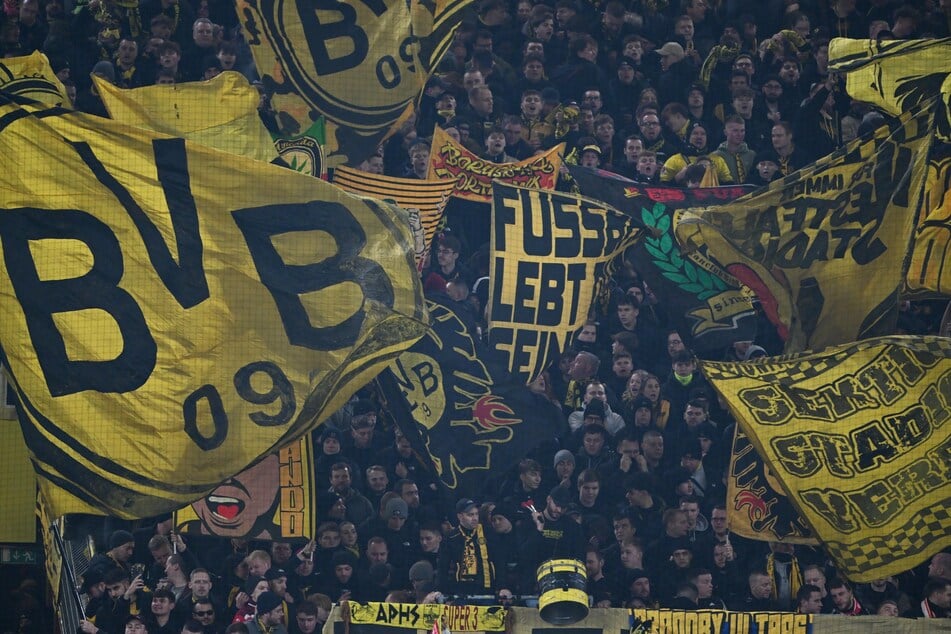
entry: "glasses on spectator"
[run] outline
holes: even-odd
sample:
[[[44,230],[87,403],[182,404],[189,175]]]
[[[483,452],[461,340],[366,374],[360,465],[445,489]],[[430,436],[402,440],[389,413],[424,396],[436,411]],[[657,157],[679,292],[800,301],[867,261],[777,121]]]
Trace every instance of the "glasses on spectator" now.
[[[658,126],[660,125],[659,121],[643,121],[642,124],[643,126],[648,127]]]
[[[192,615],[199,617],[210,616],[214,615],[214,610],[210,610],[202,611],[194,610]]]

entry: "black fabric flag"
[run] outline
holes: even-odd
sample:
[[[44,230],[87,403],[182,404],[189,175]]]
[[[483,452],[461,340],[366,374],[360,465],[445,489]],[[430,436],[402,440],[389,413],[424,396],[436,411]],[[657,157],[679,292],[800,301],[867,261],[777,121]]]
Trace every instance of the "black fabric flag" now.
[[[507,369],[504,358],[489,351],[476,335],[476,328],[465,307],[441,294],[434,294],[427,299],[431,327],[426,336],[392,362],[378,379],[389,410],[401,430],[419,453],[430,458],[436,473],[452,493],[458,497],[474,495],[481,490],[487,478],[501,473],[541,443],[555,438],[564,424],[560,413],[555,406],[514,379]]]
[[[675,224],[687,208],[718,206],[729,202],[753,190],[747,186],[731,186],[687,189],[639,184],[623,179],[609,177],[590,169],[568,166],[582,194],[602,201],[621,211],[635,216],[656,231],[655,236],[648,235],[629,249],[627,255],[646,283],[664,300],[671,326],[688,339],[691,349],[698,354],[718,352],[737,340],[754,340],[756,333],[757,319],[752,292],[702,252],[683,253],[674,233]]]

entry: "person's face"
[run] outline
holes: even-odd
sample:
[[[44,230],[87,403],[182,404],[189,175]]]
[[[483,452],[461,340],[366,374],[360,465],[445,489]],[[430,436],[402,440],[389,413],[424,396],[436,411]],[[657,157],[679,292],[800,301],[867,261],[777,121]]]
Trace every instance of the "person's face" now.
[[[649,578],[643,577],[634,581],[631,585],[631,592],[634,597],[645,599],[650,597],[651,588]]]
[[[613,521],[613,533],[615,538],[619,543],[626,539],[634,536],[634,530],[632,525],[630,519],[625,518],[623,519],[617,519]]]
[[[479,524],[479,512],[477,507],[473,507],[466,511],[457,514],[457,518],[460,526],[461,527],[467,530],[473,530]]]
[[[590,108],[584,107],[580,110],[580,127],[587,131],[593,131],[594,113]]]
[[[811,592],[806,600],[800,603],[800,611],[804,614],[820,614],[822,609],[822,596],[820,592]]]
[[[540,42],[530,42],[526,44],[525,53],[526,55],[531,54],[542,55],[540,56],[544,57],[544,44]]]
[[[671,537],[677,538],[686,536],[689,531],[689,521],[686,513],[681,512],[674,514],[667,527],[667,531]]]
[[[409,440],[402,435],[395,440],[397,451],[402,457],[409,457],[412,453],[412,446]],[[459,253],[451,252],[449,253],[455,253],[455,258],[449,258],[454,267],[456,257],[457,259]],[[437,253],[437,257],[442,267],[443,258]],[[443,254],[444,257],[447,254]]]
[[[335,576],[339,582],[344,584],[349,582],[352,576],[353,572],[352,566],[348,564],[341,564],[334,567],[334,572]]]
[[[679,549],[674,551],[671,556],[671,560],[677,568],[683,570],[689,568],[692,561],[692,552],[687,549]]]
[[[486,150],[491,155],[496,155],[501,154],[504,152],[506,145],[505,135],[501,133],[491,133],[486,140]]]
[[[494,103],[492,91],[486,89],[478,91],[473,97],[470,104],[475,112],[482,116],[487,116],[491,114],[493,109]]]
[[[814,569],[810,569],[804,573],[803,579],[805,584],[814,585],[824,592],[826,580],[824,575],[821,571]]]
[[[602,99],[600,91],[594,90],[589,90],[584,92],[582,105],[589,108],[594,112],[599,111],[602,105]]]
[[[698,598],[705,599],[712,597],[714,588],[712,574],[699,574],[696,579],[696,585],[698,592]]]
[[[691,90],[687,97],[688,107],[693,108],[703,108],[704,104],[704,96],[702,92],[698,90]]]
[[[877,612],[878,615],[894,617],[899,617],[899,611],[897,605],[887,601],[880,606]],[[806,613],[819,614],[822,606],[821,601],[821,595],[819,601],[819,611],[815,612],[803,612]],[[818,595],[818,593],[814,593],[812,594]]]
[[[852,602],[852,593],[847,587],[840,587],[831,589],[830,594],[834,604],[839,610],[844,610],[850,607]]]
[[[756,168],[758,173],[763,180],[768,182],[768,181],[772,180],[779,168],[776,163],[771,160],[764,160],[757,163]]]
[[[587,46],[579,52],[579,56],[583,59],[592,63],[596,61],[598,53],[598,48],[597,44],[592,43]]]
[[[560,518],[564,514],[565,508],[560,505],[553,500],[551,496],[548,495],[546,505],[546,513],[551,519],[556,520]]]
[[[603,143],[609,143],[613,138],[615,130],[613,123],[605,122],[597,126],[596,131],[596,138]]]
[[[928,596],[930,601],[942,609],[948,609],[951,605],[951,585],[947,584],[942,588]]]
[[[794,25],[794,29],[798,35],[804,39],[808,39],[810,35],[811,25],[809,18],[804,15],[798,19]]]
[[[546,375],[543,373],[537,376],[529,385],[529,388],[533,393],[546,395],[548,387],[548,383]]]
[[[531,14],[532,6],[532,2],[523,1],[518,3],[516,9],[516,18],[519,23],[525,23],[529,18]]]
[[[743,96],[732,99],[733,106],[737,113],[746,118],[751,117],[753,106],[753,98],[748,96]]]
[[[626,85],[632,84],[635,78],[635,71],[633,67],[628,64],[622,64],[618,66],[617,75],[620,82]]]
[[[633,370],[633,363],[631,357],[620,357],[613,361],[613,365],[612,367],[614,375],[619,378],[626,378],[630,377]]]
[[[369,546],[367,550],[367,556],[371,564],[383,563],[387,563],[388,555],[388,550],[385,543],[374,543]]]
[[[503,515],[491,515],[491,525],[494,531],[501,534],[510,534],[513,529],[511,521]]]
[[[269,583],[265,580],[262,580],[257,583],[251,595],[251,598],[256,601],[264,592],[268,591],[269,587]]]
[[[700,424],[706,420],[706,414],[702,408],[688,405],[685,410],[684,419],[688,427],[694,427]]]
[[[590,168],[595,169],[599,167],[600,163],[600,159],[598,153],[591,151],[587,151],[582,153],[581,160],[580,162],[582,167]]]
[[[325,530],[318,539],[318,543],[320,547],[328,550],[336,548],[341,544],[341,537],[340,532],[332,530]]]
[[[437,102],[437,111],[455,111],[456,107],[456,101],[454,96],[448,92],[442,94]]]
[[[147,628],[145,624],[139,621],[134,620],[126,624],[124,630],[125,634],[143,634],[147,632]]]
[[[727,549],[725,545],[721,545],[717,544],[719,545],[714,546],[713,557],[715,566],[719,568],[724,568],[727,564]]]
[[[626,141],[624,149],[624,154],[628,162],[633,163],[637,163],[638,154],[644,149],[642,141],[639,139],[630,139]]]
[[[423,145],[420,145],[414,148],[410,156],[411,163],[413,170],[417,173],[423,173],[428,169],[430,154],[430,149]],[[369,440],[372,439],[372,429],[359,430],[364,433],[365,442],[369,443]],[[359,439],[354,434],[354,440],[357,441]],[[366,445],[357,445],[365,447]]]
[[[276,606],[276,608],[265,614],[263,620],[266,625],[277,625],[282,623],[284,618],[284,610],[282,605]]]
[[[213,45],[214,37],[213,27],[210,23],[203,21],[199,22],[196,22],[193,27],[193,41],[200,47],[206,48]]]
[[[536,94],[529,94],[524,96],[521,101],[521,109],[523,114],[528,117],[536,117],[541,113],[542,107],[542,100],[540,96]],[[530,66],[534,63],[529,63],[528,66]]]
[[[647,139],[652,141],[659,137],[661,133],[661,129],[659,116],[650,114],[642,116],[639,126],[642,135]]]
[[[619,33],[624,23],[624,19],[625,18],[604,13],[602,17],[602,23],[606,33],[610,35]]]
[[[642,439],[641,444],[642,452],[645,457],[653,461],[659,460],[663,456],[664,442],[662,436],[650,435]]]
[[[738,57],[734,64],[734,69],[743,71],[749,76],[753,74],[754,67],[752,60],[748,57]]]
[[[172,70],[176,69],[180,60],[180,54],[173,50],[166,49],[160,54],[159,61],[161,67],[165,69],[170,69]]]
[[[641,42],[634,40],[625,43],[623,50],[623,56],[631,57],[634,61],[638,63],[641,61],[643,54],[643,50]]]
[[[779,75],[786,83],[793,84],[799,81],[800,74],[798,66],[795,62],[784,62],[779,73]]]
[[[370,489],[375,492],[382,493],[388,488],[388,477],[385,471],[381,470],[373,470],[368,473],[367,482]]]
[[[696,525],[697,519],[699,515],[699,505],[696,503],[683,503],[681,506],[681,510],[685,512],[688,520],[688,529],[693,529]]]
[[[472,88],[476,86],[480,86],[484,85],[484,77],[480,71],[469,71],[464,74],[463,79],[463,83],[464,87],[467,92]]]
[[[278,596],[283,597],[286,592],[287,588],[287,577],[279,577],[270,581],[269,584],[271,591],[278,595]]]
[[[19,22],[23,24],[32,25],[36,19],[39,10],[38,3],[30,1],[32,2],[24,2],[20,5],[19,12]]]
[[[779,151],[787,149],[790,146],[792,139],[791,133],[787,131],[785,127],[778,125],[773,127],[771,135],[772,143],[775,150]]]
[[[560,481],[566,478],[571,476],[574,470],[574,462],[567,460],[563,460],[556,465],[555,470],[558,477]]]
[[[195,597],[206,597],[209,595],[212,585],[210,577],[207,573],[194,573],[189,582],[189,587]]]
[[[660,385],[658,380],[652,377],[646,380],[643,389],[643,394],[654,403],[659,398],[660,390]]]
[[[322,442],[323,452],[326,455],[337,455],[340,451],[340,444],[339,440],[335,437],[328,437]]]
[[[198,621],[204,627],[211,625],[215,619],[215,613],[213,604],[204,602],[195,602],[192,607],[192,617]]]
[[[720,535],[725,534],[727,530],[727,513],[725,509],[714,509],[711,513],[711,525],[715,534]]]
[[[548,41],[551,37],[554,31],[554,22],[550,19],[546,19],[535,27],[534,35],[537,40]]]
[[[604,444],[604,439],[602,434],[598,433],[590,433],[583,436],[583,446],[586,453],[591,456],[594,456],[600,453]]]
[[[441,533],[435,531],[423,529],[419,534],[419,540],[422,551],[428,553],[437,553],[441,544],[442,537]]]
[[[541,480],[541,474],[537,471],[526,471],[519,476],[524,489],[527,491],[534,491],[540,486]]]
[[[356,542],[357,538],[357,532],[355,526],[351,523],[347,522],[340,525],[340,535],[341,543],[346,546],[349,547],[353,546]]]
[[[563,29],[569,20],[576,15],[575,11],[567,7],[561,7],[556,9],[555,16],[559,24]]]
[[[416,484],[404,484],[401,493],[401,497],[410,509],[418,509],[420,505],[420,498],[419,489]]]
[[[351,486],[351,478],[349,469],[338,469],[331,472],[331,484],[333,489],[336,493],[344,495],[348,494]]]
[[[151,603],[151,612],[157,616],[163,616],[167,615],[171,612],[172,604],[170,600],[166,597],[153,597]]]
[[[676,34],[688,41],[692,40],[694,35],[694,25],[692,20],[682,19],[677,22],[675,29]]]
[[[277,454],[271,454],[256,464],[221,484],[208,495],[192,504],[194,511],[210,533],[225,537],[258,536],[252,533],[256,523],[273,507],[279,488],[279,460]]]
[[[586,552],[585,565],[588,578],[590,579],[600,575],[602,568],[602,561],[598,554],[593,552]]]
[[[617,312],[618,318],[622,326],[626,328],[632,328],[635,326],[639,310],[628,304],[622,304],[617,307]],[[638,166],[640,169],[642,159],[638,158]],[[643,158],[651,158],[649,157],[640,157]]]
[[[694,372],[696,368],[693,361],[687,362],[679,361],[672,364],[673,372],[682,377],[690,376]]]
[[[766,82],[762,87],[762,93],[767,101],[774,102],[780,99],[783,93],[782,84],[774,79],[773,79]]]
[[[699,126],[695,126],[691,131],[689,139],[689,143],[694,147],[698,149],[702,149],[706,147],[707,141],[707,134],[705,129]]]
[[[643,372],[636,372],[631,375],[628,381],[627,386],[628,391],[632,394],[637,394],[640,392],[643,381]]]
[[[234,53],[222,51],[219,51],[216,56],[223,70],[230,70],[234,69],[235,64],[236,60],[236,56]]]
[[[580,354],[571,361],[568,369],[568,373],[571,379],[576,380],[580,380],[588,377],[590,370],[588,363]]]
[[[599,482],[588,482],[581,485],[579,489],[579,498],[582,504],[589,507],[595,503],[599,494],[600,488]]]
[[[272,545],[271,552],[272,560],[276,566],[279,566],[286,562],[290,559],[292,553],[292,549],[290,544],[286,542],[274,542]]]
[[[582,329],[577,338],[580,341],[587,343],[592,343],[596,342],[597,336],[597,326],[590,324],[582,326]]]
[[[744,142],[745,138],[745,125],[737,123],[728,123],[725,127],[725,133],[728,144],[736,146]]]
[[[607,401],[606,393],[604,385],[600,383],[592,383],[587,386],[584,398],[584,402],[587,403],[594,399],[601,400],[603,403]]]
[[[765,599],[770,597],[772,593],[772,584],[770,578],[765,575],[756,575],[750,581],[750,590],[753,597],[759,599]]]
[[[493,49],[493,42],[492,38],[477,37],[473,45],[473,52],[487,52],[492,53]]]
[[[317,616],[298,612],[296,616],[296,620],[299,631],[303,634],[313,634],[316,630],[318,622]]]
[[[655,156],[646,155],[642,155],[638,158],[637,169],[638,173],[649,177],[653,177],[657,173],[658,167],[657,161]]]
[[[332,506],[328,512],[328,517],[335,520],[340,520],[344,518],[346,513],[346,506],[342,499],[338,498],[336,502]]]
[[[122,65],[129,66],[135,62],[138,52],[138,44],[133,40],[123,39],[120,43],[118,49],[118,60]]]

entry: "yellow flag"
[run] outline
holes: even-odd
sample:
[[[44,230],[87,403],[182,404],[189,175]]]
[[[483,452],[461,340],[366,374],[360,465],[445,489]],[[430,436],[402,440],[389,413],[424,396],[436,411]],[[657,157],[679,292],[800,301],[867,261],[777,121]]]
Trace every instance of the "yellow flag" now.
[[[408,116],[429,75],[448,48],[454,30],[471,0],[410,0],[402,2],[316,0],[307,4],[275,2],[271,0],[237,0],[237,12],[263,82],[272,89],[272,102],[285,136],[306,130],[321,114],[327,118],[328,166],[355,165],[371,154],[394,126]]]
[[[226,71],[209,81],[180,83],[170,86],[155,85],[125,90],[96,76],[92,79],[111,118],[120,122],[172,136],[179,136],[215,149],[267,162],[271,161],[278,156],[275,146],[258,113],[259,93],[241,73]]]
[[[0,58],[0,90],[37,101],[46,105],[71,107],[71,103],[64,86],[51,67],[48,59],[42,52],[36,51],[27,56]]]
[[[931,107],[923,107],[902,115],[896,129],[880,128],[872,137],[857,140],[833,154],[767,187],[726,205],[704,209],[689,210],[675,228],[678,239],[688,250],[707,246],[709,255],[755,292],[786,343],[786,352],[814,349],[892,332],[897,319],[898,293],[903,284],[916,214],[921,202],[932,135]]]
[[[951,141],[951,122],[948,117],[951,104],[951,68],[947,62],[951,57],[951,38],[908,40],[861,40],[836,37],[829,42],[829,69],[845,74],[846,90],[853,99],[871,103],[896,116],[939,95],[941,106],[935,114],[935,122],[938,138],[944,141]]]
[[[951,544],[951,374],[951,339],[939,337],[901,337],[895,336],[848,344],[819,352],[770,358],[756,363],[702,363],[702,371],[720,393],[778,481],[830,553],[841,571],[854,581],[866,582],[910,569]]]
[[[108,513],[131,518],[165,513],[188,504],[252,463],[313,428],[425,331],[425,314],[409,231],[395,206],[351,196],[317,178],[105,120],[57,110],[37,114],[5,104],[0,111],[0,316],[3,359],[20,406],[21,427],[55,516],[76,511]]]
[[[426,265],[430,254],[430,248],[438,228],[443,225],[443,216],[448,198],[456,185],[452,180],[423,180],[399,178],[364,172],[353,168],[341,167],[335,170],[333,180],[334,184],[348,191],[393,202],[406,211],[408,221],[414,233],[417,266],[421,272]]]
[[[27,448],[24,442],[23,435],[12,411],[9,419],[5,418],[4,406],[2,399],[6,392],[5,383],[0,371],[0,387],[3,391],[0,395],[0,482],[4,483],[3,511],[0,515],[0,543],[34,543],[36,539],[36,523],[35,519],[37,491]]]

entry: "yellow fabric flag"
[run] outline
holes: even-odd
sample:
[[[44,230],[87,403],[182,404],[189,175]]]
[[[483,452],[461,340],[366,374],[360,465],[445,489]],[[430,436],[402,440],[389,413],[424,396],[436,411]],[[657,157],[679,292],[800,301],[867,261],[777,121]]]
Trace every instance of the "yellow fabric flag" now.
[[[0,109],[0,345],[18,403],[22,429],[54,517],[69,512],[97,512],[132,518],[167,513],[205,495],[221,482],[313,428],[426,331],[426,317],[408,229],[395,206],[351,196],[317,178],[102,119],[59,110],[38,112],[6,104]]]
[[[856,140],[835,153],[763,189],[723,206],[688,211],[674,229],[684,249],[708,248],[708,254],[757,294],[765,311],[786,343],[786,352],[814,349],[893,332],[897,317],[898,293],[904,281],[916,214],[921,203],[932,136],[932,108],[926,106],[904,114],[893,131],[884,126],[871,137]]]
[[[275,2],[271,0],[237,0],[237,12],[263,82],[273,88],[272,105],[277,112],[282,135],[293,135],[307,129],[322,114],[327,121],[328,166],[355,165],[373,153],[392,128],[411,114],[413,102],[418,98],[432,69],[442,58],[452,40],[452,35],[471,0],[410,1],[387,3],[377,1],[351,2],[320,0],[305,4]]]
[[[36,539],[36,524],[35,517],[37,492],[28,453],[19,424],[13,419],[5,419],[0,411],[0,481],[4,485],[3,511],[0,515],[0,543],[34,543]],[[0,410],[4,407],[2,400],[6,390],[4,381],[0,375]]]
[[[179,136],[215,149],[267,162],[274,160],[278,154],[270,135],[264,126],[258,113],[259,93],[241,73],[226,71],[209,81],[180,83],[169,86],[156,85],[124,90],[96,76],[92,77],[98,92],[111,118],[122,123],[173,136]]]
[[[834,37],[829,44],[829,69],[845,74],[846,90],[853,99],[871,103],[896,116],[939,95],[941,106],[935,114],[935,126],[938,138],[946,142],[951,141],[951,121],[948,116],[951,105],[951,66],[947,63],[951,56],[951,38],[911,40],[862,40]]]
[[[722,396],[772,472],[832,556],[840,570],[854,581],[867,582],[910,569],[951,544],[951,367],[951,338],[895,336],[848,344],[813,353],[774,357],[751,363],[702,363],[703,373]]]
[[[454,181],[440,180],[423,180],[399,178],[364,172],[353,168],[341,167],[335,170],[332,183],[350,192],[370,196],[395,203],[407,213],[407,218],[415,239],[415,250],[418,269],[422,271],[428,262],[432,243],[437,231],[443,224],[443,217],[448,198],[455,186]]]
[[[46,55],[37,50],[28,56],[0,58],[0,90],[9,93],[28,98],[50,106],[58,106],[71,107],[71,102],[67,94],[65,87],[54,72]]]

